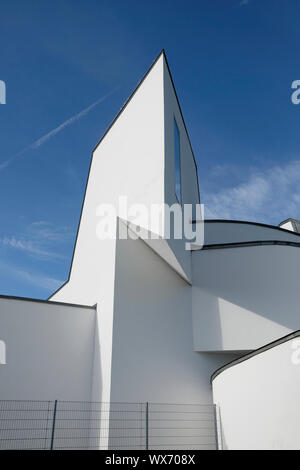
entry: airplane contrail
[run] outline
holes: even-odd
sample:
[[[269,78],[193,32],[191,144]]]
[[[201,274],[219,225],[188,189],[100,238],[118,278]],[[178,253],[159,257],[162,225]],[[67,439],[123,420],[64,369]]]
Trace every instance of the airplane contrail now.
[[[5,168],[17,158],[24,154],[27,151],[39,148],[43,144],[65,128],[69,126],[79,119],[87,114],[95,107],[106,99],[114,93],[119,88],[116,88],[111,91],[96,101],[86,108],[70,118],[57,127],[35,141],[2,163],[0,163],[0,171]]]

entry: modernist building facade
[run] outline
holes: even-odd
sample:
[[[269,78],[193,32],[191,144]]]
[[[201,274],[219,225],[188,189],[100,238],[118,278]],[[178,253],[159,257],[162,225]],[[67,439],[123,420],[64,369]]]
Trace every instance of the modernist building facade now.
[[[219,442],[221,448],[282,447],[300,447],[300,437],[292,437],[299,408],[296,398],[299,388],[299,367],[291,358],[293,341],[300,326],[300,291],[299,287],[300,231],[296,221],[289,219],[278,227],[257,223],[226,220],[193,220],[191,227],[204,229],[204,246],[193,242],[187,250],[187,240],[166,236],[167,218],[164,213],[159,225],[150,219],[141,225],[143,230],[157,235],[155,240],[141,237],[141,227],[128,227],[128,221],[119,205],[119,199],[125,196],[129,205],[138,204],[149,209],[154,205],[190,204],[194,207],[200,203],[197,168],[191,145],[166,58],[163,51],[152,66],[93,151],[69,277],[65,284],[46,301],[4,297],[0,298],[0,337],[6,342],[6,365],[0,366],[0,399],[79,400],[103,402],[152,402],[216,404]],[[116,208],[112,230],[116,236],[99,239],[98,227],[102,216],[101,203]],[[281,396],[265,414],[262,404],[272,393],[283,370],[285,379],[279,391]],[[265,427],[268,439],[255,440],[255,433],[239,432],[247,420],[255,427]],[[257,395],[263,398],[256,410]],[[135,232],[136,237],[128,237],[128,230]],[[246,388],[251,382],[251,394]],[[298,391],[291,396],[290,389]],[[252,353],[259,348],[260,354]]]

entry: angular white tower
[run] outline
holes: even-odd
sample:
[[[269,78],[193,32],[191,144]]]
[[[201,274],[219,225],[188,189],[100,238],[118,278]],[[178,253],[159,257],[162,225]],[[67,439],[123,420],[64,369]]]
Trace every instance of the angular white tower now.
[[[176,150],[175,125],[179,133],[180,171],[181,203],[199,204],[199,194],[196,164],[164,51],[162,51],[98,144],[93,152],[77,237],[68,282],[55,295],[55,299],[65,297],[66,293],[76,285],[76,295],[78,302],[94,303],[98,300],[99,282],[103,270],[102,245],[96,235],[96,228],[99,221],[97,210],[100,204],[112,204],[116,207],[117,215],[122,217],[118,207],[119,197],[127,196],[128,205],[141,204],[149,208],[154,204],[166,204],[170,206],[177,202],[176,193]],[[190,254],[186,253],[184,240],[169,240],[168,243],[155,242],[151,245],[186,280],[190,281]],[[156,234],[163,240],[165,233],[164,219],[159,226],[152,221],[144,223],[144,228]],[[85,286],[81,285],[84,276]]]
[[[169,339],[166,333],[156,344],[157,353],[161,354],[165,347],[174,348],[174,361],[182,361],[182,344],[185,344],[189,365],[184,367],[184,374],[190,375],[191,367],[196,375],[198,369],[197,354],[192,351],[191,296],[191,252],[186,249],[185,239],[166,239],[167,224],[164,212],[161,225],[150,219],[141,223],[142,227],[159,236],[156,240],[137,240],[99,239],[96,234],[99,221],[99,205],[111,204],[117,210],[113,230],[115,235],[119,230],[126,230],[126,218],[119,206],[120,197],[126,197],[128,205],[141,204],[150,210],[153,204],[170,206],[178,202],[182,204],[199,204],[199,193],[196,163],[164,51],[162,51],[98,144],[93,153],[70,272],[69,279],[49,300],[92,305],[97,304],[98,322],[94,368],[93,400],[128,399],[142,399],[142,391],[133,397],[130,391],[118,395],[119,386],[112,371],[112,356],[131,359],[121,347],[124,341],[126,327],[132,330],[137,320],[129,316],[134,312],[147,311],[149,307],[149,299],[157,297],[158,305],[152,306],[146,320],[152,322],[159,329],[164,321],[171,327],[176,315],[178,324]],[[143,297],[139,297],[139,292],[132,292],[142,282],[140,289],[149,288]],[[168,393],[175,381],[170,375],[179,373],[178,368],[169,375]],[[165,273],[160,286],[156,285],[162,269]],[[157,333],[152,331],[153,348]],[[115,370],[119,370],[121,359],[116,362]],[[132,368],[132,379],[139,369]],[[115,382],[115,390],[112,397],[111,386]],[[170,289],[164,279],[169,277]],[[176,351],[179,347],[181,354],[177,357]],[[119,318],[126,324],[118,325]],[[129,277],[131,286],[125,284]],[[137,349],[134,357],[140,357]],[[161,373],[167,373],[164,366]],[[179,299],[176,292],[181,292]]]

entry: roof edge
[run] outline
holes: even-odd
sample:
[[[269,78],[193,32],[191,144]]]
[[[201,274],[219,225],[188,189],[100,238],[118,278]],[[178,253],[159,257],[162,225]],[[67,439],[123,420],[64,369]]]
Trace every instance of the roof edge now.
[[[162,49],[153,62],[146,72],[138,82],[135,88],[128,98],[127,98],[117,114],[112,121],[106,130],[103,135],[95,146],[92,151],[92,153],[94,153],[102,141],[108,133],[114,124],[123,112],[138,90],[147,77],[162,55],[163,55],[167,63],[166,56],[166,54],[164,49]]]
[[[198,252],[210,250],[223,249],[238,248],[242,248],[262,246],[284,246],[300,248],[300,242],[289,241],[279,240],[252,240],[254,241],[232,242],[228,243],[212,244],[203,245],[202,247],[197,249],[193,249],[192,252]]]
[[[203,224],[210,223],[226,223],[245,224],[258,226],[273,229],[279,230],[287,233],[297,235],[295,236],[300,236],[300,233],[294,232],[290,230],[284,229],[278,226],[257,222],[248,221],[240,220],[220,219],[213,219],[195,220],[196,219],[192,220],[192,223],[205,223]]]
[[[240,363],[250,359],[266,351],[286,342],[296,337],[300,337],[300,330],[297,330],[292,333],[273,341],[259,348],[252,351],[252,352],[248,353],[241,357],[232,361],[216,370],[211,376],[211,384],[215,378],[227,369],[239,364]]]
[[[97,305],[91,306],[80,304],[78,304],[63,302],[46,300],[26,297],[17,296],[1,295],[0,293],[0,299],[13,300],[17,300],[33,302],[42,303],[50,305],[58,305],[62,306],[73,307],[86,308],[95,310]]]
[[[201,201],[200,194],[199,181],[198,168],[196,160],[188,130],[186,125],[182,110],[178,96],[176,89],[171,71],[169,65],[166,55],[165,51],[163,50],[162,52],[164,56],[165,61],[168,73],[170,77],[171,82],[179,110],[183,124],[189,144],[193,159],[194,163],[197,181],[197,190],[199,203],[199,205]]]

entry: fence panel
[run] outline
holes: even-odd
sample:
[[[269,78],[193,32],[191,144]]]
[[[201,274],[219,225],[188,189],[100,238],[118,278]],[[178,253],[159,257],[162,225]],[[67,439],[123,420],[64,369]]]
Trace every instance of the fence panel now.
[[[213,405],[191,404],[151,404],[149,406],[149,449],[173,449],[216,450],[215,418]]]
[[[214,405],[194,404],[123,403],[112,403],[77,401],[16,401],[0,400],[0,449],[110,449],[114,450],[171,449],[194,450],[216,449],[216,435]]]
[[[145,448],[145,404],[141,403],[114,403],[92,402],[66,402],[58,401],[57,406],[55,424],[53,449],[138,449]]]
[[[92,432],[100,427],[100,421],[101,417],[100,412],[100,404],[91,402],[73,401],[58,401],[57,404],[55,419],[53,443],[53,450],[57,449],[58,450],[92,449],[93,445],[90,441],[90,436]]]
[[[107,413],[106,418],[108,422],[109,441],[108,446],[109,449],[127,450],[138,450],[145,449],[146,431],[146,403],[111,403],[109,414]]]
[[[53,416],[54,402],[50,401],[30,401],[0,400],[0,450],[11,449],[28,449],[37,450],[50,448]]]

